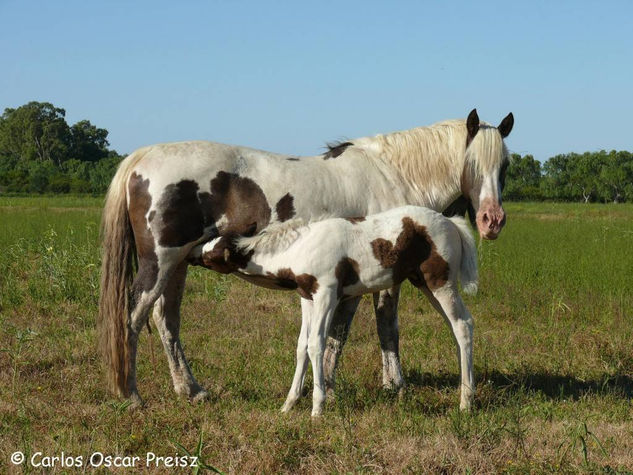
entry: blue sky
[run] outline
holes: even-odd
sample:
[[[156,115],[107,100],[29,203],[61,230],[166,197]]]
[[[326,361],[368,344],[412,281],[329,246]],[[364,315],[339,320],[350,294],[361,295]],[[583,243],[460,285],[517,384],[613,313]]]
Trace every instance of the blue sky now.
[[[513,152],[530,153],[542,161],[558,153],[616,149],[633,150],[633,1],[436,2],[365,2],[140,1],[0,1],[0,108],[16,107],[32,100],[47,101],[66,109],[69,123],[84,119],[109,130],[111,147],[122,153],[150,143],[195,139],[206,139],[292,154],[320,154],[325,141],[363,136],[426,125],[443,119],[464,117],[476,106],[481,118],[496,125],[511,110],[515,116],[515,129],[506,141]]]

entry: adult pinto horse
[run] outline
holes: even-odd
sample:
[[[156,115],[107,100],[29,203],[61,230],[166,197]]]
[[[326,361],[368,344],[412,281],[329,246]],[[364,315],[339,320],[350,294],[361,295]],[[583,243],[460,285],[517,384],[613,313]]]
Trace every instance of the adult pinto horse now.
[[[121,163],[108,190],[102,221],[103,246],[101,292],[98,318],[101,347],[111,387],[117,394],[131,399],[134,404],[142,404],[136,382],[136,355],[138,338],[153,305],[153,317],[166,352],[175,391],[196,401],[204,399],[209,395],[196,381],[190,370],[180,342],[180,308],[188,264],[200,264],[190,253],[195,246],[220,236],[253,235],[274,222],[282,222],[295,217],[310,221],[322,216],[359,217],[408,204],[425,206],[441,212],[462,195],[475,211],[478,231],[483,239],[495,239],[506,221],[501,202],[501,190],[508,159],[504,139],[511,131],[514,120],[511,112],[496,128],[480,121],[475,109],[465,120],[453,120],[400,132],[356,139],[333,146],[322,156],[297,158],[242,147],[206,142],[189,142],[155,145],[136,150]],[[397,388],[404,384],[399,360],[397,306],[399,291],[398,286],[373,296],[383,360],[383,384]],[[360,299],[356,297],[339,305],[331,325],[324,359],[326,384],[333,388],[336,364]],[[210,266],[214,270],[228,273],[232,269]],[[134,275],[134,260],[139,268]]]

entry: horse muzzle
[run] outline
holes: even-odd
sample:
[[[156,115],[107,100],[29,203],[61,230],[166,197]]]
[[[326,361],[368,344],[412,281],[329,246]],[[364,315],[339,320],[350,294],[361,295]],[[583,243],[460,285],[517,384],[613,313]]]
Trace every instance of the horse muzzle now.
[[[496,203],[482,203],[476,217],[476,222],[479,233],[482,238],[488,240],[493,240],[497,238],[506,222],[506,216],[502,207]]]

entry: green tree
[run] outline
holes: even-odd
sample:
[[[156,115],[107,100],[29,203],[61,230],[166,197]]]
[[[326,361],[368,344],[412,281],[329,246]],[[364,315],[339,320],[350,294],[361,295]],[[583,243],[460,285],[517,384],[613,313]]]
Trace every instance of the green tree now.
[[[101,193],[106,191],[114,175],[119,164],[124,157],[120,156],[115,152],[111,151],[108,157],[98,161],[89,171],[89,180],[91,184],[93,192]]]
[[[65,118],[65,110],[46,102],[31,102],[15,109],[6,108],[0,119],[0,191],[35,192],[41,193],[46,191],[58,193],[71,192],[105,192],[121,158],[116,152],[108,149],[108,130],[94,126],[89,120],[82,120],[69,127]]]
[[[576,201],[581,200],[588,202],[595,198],[597,186],[596,175],[600,168],[596,161],[592,160],[592,154],[588,153],[581,155],[574,153],[557,155],[549,159],[543,166],[545,176],[543,186],[546,197],[553,199],[568,201]]]
[[[106,129],[98,128],[90,123],[88,120],[82,120],[73,125],[70,129],[71,137],[70,156],[75,159],[82,161],[95,162],[107,156],[109,143],[107,140],[108,132]]]
[[[560,155],[550,158],[543,166],[544,172],[543,187],[545,194],[548,198],[562,200],[591,202],[589,201],[617,202],[633,200],[633,156],[630,152],[622,151],[612,151],[608,153],[603,150],[598,152],[586,152],[582,154],[573,153]]]
[[[28,163],[27,167],[28,181],[28,187],[26,191],[34,193],[43,193],[49,190],[50,183],[57,177],[58,171],[54,164],[49,161],[47,162],[42,162],[36,161]],[[58,190],[63,192],[65,190]]]
[[[522,156],[518,154],[512,154],[509,163],[506,174],[506,185],[504,191],[504,196],[511,200],[542,199],[540,188],[542,176],[541,165],[532,155],[528,155]]]
[[[6,108],[0,119],[0,156],[9,161],[36,161],[41,163],[49,161],[56,165],[60,165],[63,160],[67,159],[70,146],[70,129],[65,120],[65,110],[48,103],[31,102],[16,109]]]
[[[607,154],[604,150],[600,152],[602,165],[598,179],[599,182],[598,189],[601,201],[611,201],[615,203],[631,199],[630,190],[633,185],[633,156],[630,152],[622,151],[618,152],[614,150]]]

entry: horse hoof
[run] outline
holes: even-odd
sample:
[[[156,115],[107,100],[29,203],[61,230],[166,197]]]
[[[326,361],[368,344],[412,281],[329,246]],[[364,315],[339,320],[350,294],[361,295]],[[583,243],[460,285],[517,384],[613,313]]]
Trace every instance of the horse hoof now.
[[[132,411],[140,409],[144,406],[144,402],[140,396],[139,397],[138,393],[135,393],[130,395],[128,399],[129,403],[128,408],[129,411]]]
[[[192,396],[191,397],[191,402],[195,404],[202,403],[208,401],[210,398],[210,394],[204,389],[200,389]]]
[[[460,411],[468,413],[469,412],[471,412],[471,403],[461,403],[460,406]]]
[[[287,400],[281,408],[280,411],[283,413],[288,413],[296,405],[297,401],[298,400]]]
[[[388,391],[395,392],[393,393],[402,391],[405,387],[405,385],[404,381],[399,381],[391,380],[388,382],[383,382],[383,389]]]

